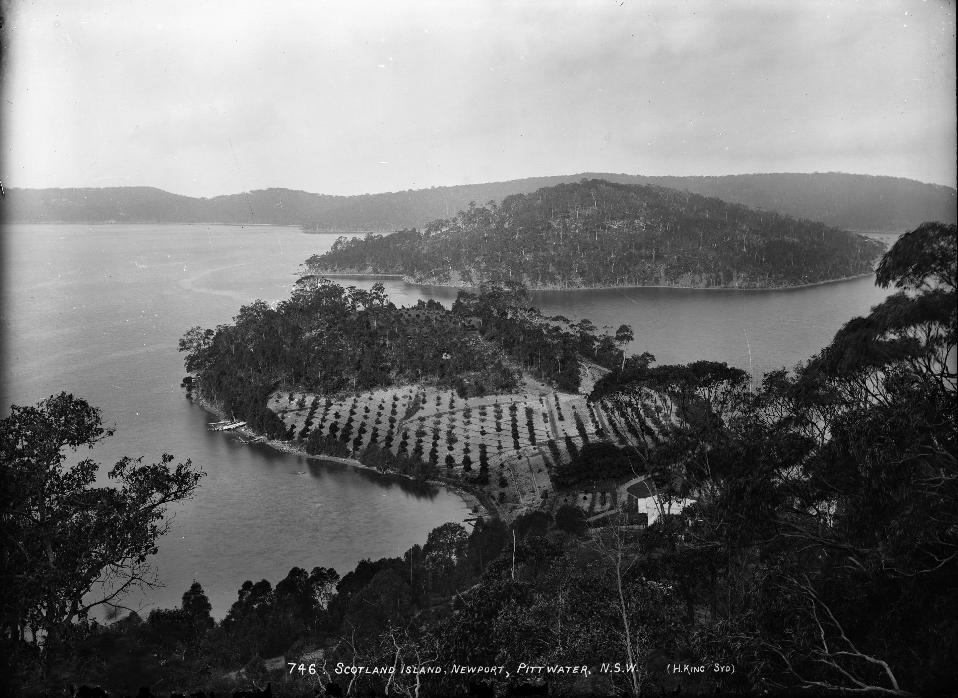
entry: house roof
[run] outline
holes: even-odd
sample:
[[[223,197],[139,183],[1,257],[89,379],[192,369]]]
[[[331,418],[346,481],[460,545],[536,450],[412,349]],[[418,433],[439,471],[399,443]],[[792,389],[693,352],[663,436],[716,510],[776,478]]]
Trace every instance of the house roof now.
[[[635,483],[634,483],[627,488],[627,492],[638,499],[642,499],[654,496],[648,485],[648,480],[641,480]]]

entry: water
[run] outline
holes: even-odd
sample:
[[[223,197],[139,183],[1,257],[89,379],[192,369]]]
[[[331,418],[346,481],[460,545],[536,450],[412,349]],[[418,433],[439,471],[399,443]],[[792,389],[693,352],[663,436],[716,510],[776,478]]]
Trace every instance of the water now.
[[[83,397],[102,409],[105,422],[116,425],[116,434],[92,454],[102,464],[111,464],[126,454],[157,460],[164,451],[191,460],[208,473],[195,499],[176,507],[173,530],[161,540],[155,566],[164,587],[129,602],[175,606],[194,578],[203,584],[218,616],[226,612],[243,580],[267,578],[275,584],[293,567],[331,566],[344,575],[361,559],[397,555],[424,539],[433,527],[450,520],[461,521],[470,514],[462,499],[447,491],[428,488],[333,463],[322,464],[263,448],[243,446],[235,435],[206,431],[211,414],[185,400],[180,385],[184,372],[176,340],[192,325],[211,327],[231,320],[241,304],[259,298],[275,301],[287,296],[299,264],[310,254],[329,248],[334,237],[301,234],[297,229],[253,227],[17,225],[4,230],[5,248],[3,335],[7,338],[7,365],[3,375],[4,415],[7,403],[31,404],[62,389]]]
[[[156,460],[165,451],[191,460],[208,473],[195,499],[176,507],[172,532],[161,540],[154,567],[165,586],[129,603],[174,606],[194,578],[203,583],[218,616],[226,612],[243,580],[266,578],[275,583],[293,566],[333,566],[343,575],[361,559],[400,554],[440,523],[469,516],[464,503],[456,495],[332,463],[320,463],[240,443],[235,435],[206,431],[212,415],[185,400],[179,385],[184,372],[176,343],[190,325],[210,327],[229,321],[242,304],[258,298],[273,302],[286,297],[300,265],[309,255],[327,250],[336,236],[306,235],[293,228],[159,225],[15,225],[4,228],[5,306],[2,321],[8,359],[0,387],[6,403],[28,404],[65,389],[101,408],[106,422],[116,424],[117,434],[93,453],[100,463],[111,463],[126,453]],[[661,364],[708,358],[761,372],[780,366],[791,366],[822,348],[847,319],[864,313],[886,295],[867,278],[803,289],[762,292],[630,289],[534,293],[544,313],[591,319],[598,327],[630,324],[636,334],[630,351],[651,351]],[[385,279],[386,290],[397,305],[428,297],[450,304],[457,293],[451,289],[411,286],[397,279]],[[368,288],[374,280],[352,279],[344,282]]]
[[[565,315],[570,318],[588,317],[597,326],[608,326],[612,332],[622,323],[631,325],[635,337],[630,347],[631,352],[650,351],[660,363],[685,363],[701,359],[724,361],[752,372],[757,379],[770,370],[782,367],[791,367],[809,358],[830,342],[837,330],[852,317],[865,314],[890,293],[875,287],[873,278],[863,278],[833,284],[779,291],[702,290],[647,288],[577,292],[568,297],[559,292],[535,293],[534,297],[544,313]]]

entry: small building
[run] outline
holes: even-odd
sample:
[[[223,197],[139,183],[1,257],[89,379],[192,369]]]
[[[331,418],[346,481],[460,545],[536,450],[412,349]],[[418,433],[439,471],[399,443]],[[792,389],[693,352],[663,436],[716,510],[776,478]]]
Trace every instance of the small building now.
[[[632,506],[634,502],[654,496],[650,488],[647,478],[633,483],[626,489],[629,505]]]
[[[653,524],[661,515],[674,515],[679,513],[686,507],[696,501],[692,499],[669,499],[661,497],[652,491],[650,480],[646,478],[633,483],[627,487],[627,502],[626,507],[631,519],[633,513],[640,518],[644,516],[648,524]]]

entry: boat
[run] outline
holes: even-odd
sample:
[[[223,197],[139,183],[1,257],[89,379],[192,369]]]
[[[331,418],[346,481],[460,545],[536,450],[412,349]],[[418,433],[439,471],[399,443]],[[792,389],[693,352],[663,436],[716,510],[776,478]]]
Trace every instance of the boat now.
[[[247,423],[244,421],[235,421],[233,422],[229,422],[221,423],[217,425],[210,428],[211,431],[226,431],[235,429],[243,426]]]

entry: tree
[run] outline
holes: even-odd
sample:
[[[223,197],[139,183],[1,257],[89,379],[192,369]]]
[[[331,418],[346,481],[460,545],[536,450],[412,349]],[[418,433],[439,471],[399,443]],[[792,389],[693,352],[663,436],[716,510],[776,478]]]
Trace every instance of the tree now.
[[[836,335],[831,344],[800,372],[794,391],[817,410],[826,429],[824,443],[806,465],[807,476],[795,490],[796,513],[782,515],[784,531],[800,546],[814,541],[825,549],[823,567],[804,565],[784,578],[805,602],[807,637],[815,639],[783,653],[788,669],[802,685],[857,689],[868,685],[887,694],[907,694],[910,689],[934,694],[956,677],[942,668],[958,646],[954,612],[958,574],[958,424],[956,414],[954,357],[956,348],[956,225],[926,223],[901,237],[881,260],[876,283],[903,289],[872,309],[868,316],[851,320]],[[870,612],[877,607],[890,609],[878,624]],[[890,624],[897,629],[893,638],[885,630]],[[828,511],[828,519],[809,513]]]
[[[147,618],[146,628],[149,640],[154,644],[161,647],[167,652],[171,653],[177,649],[186,647],[195,637],[194,630],[191,620],[183,609],[152,609]]]
[[[564,504],[556,510],[555,517],[555,526],[556,528],[577,536],[583,536],[587,530],[587,525],[584,513],[579,507],[571,504]]]
[[[457,562],[465,555],[465,548],[468,541],[468,535],[463,525],[453,522],[447,522],[431,531],[423,548],[425,567],[430,572],[430,577],[444,582],[448,580]]]
[[[593,322],[587,318],[582,318],[580,322],[572,325],[571,329],[578,333],[579,348],[585,353],[595,353],[595,346],[596,340],[595,333],[597,329]]]
[[[394,567],[388,567],[379,570],[359,592],[348,603],[344,618],[344,626],[355,632],[361,639],[378,638],[380,631],[391,623],[405,623],[414,613],[412,593],[408,580],[401,570]]]
[[[624,370],[626,357],[626,346],[635,338],[632,329],[627,325],[623,324],[616,330],[615,337],[615,341],[619,346],[620,350],[622,353],[622,362],[620,370]]]
[[[573,455],[571,462],[560,464],[552,478],[557,488],[570,489],[581,486],[585,483],[597,484],[608,481],[616,481],[635,476],[644,471],[641,455],[632,447],[623,448],[606,442],[591,442],[583,445],[580,451]]]
[[[122,458],[109,472],[110,486],[95,486],[99,465],[87,457],[71,465],[72,455],[82,447],[91,448],[112,434],[114,430],[104,428],[99,410],[80,398],[62,392],[31,406],[12,406],[10,415],[0,421],[0,479],[0,513],[4,542],[0,568],[0,584],[4,589],[2,607],[2,641],[14,647],[34,646],[49,651],[56,647],[77,621],[83,621],[94,607],[104,604],[116,605],[125,593],[138,586],[154,586],[147,558],[156,552],[157,539],[170,528],[165,515],[168,505],[191,497],[203,473],[196,471],[189,460],[173,465],[174,457],[165,453],[159,463],[144,465],[142,459]]]
[[[637,640],[631,616],[629,603],[634,597],[630,595],[628,599],[625,591],[627,575],[637,557],[629,547],[618,521],[614,517],[601,536],[592,541],[604,562],[615,586],[616,609],[619,613],[622,625],[617,629],[628,661],[630,685],[632,695],[639,695],[641,688],[641,683],[645,668],[645,662],[638,663],[643,648]]]
[[[936,222],[925,222],[912,231],[900,237],[889,252],[883,257],[877,269],[876,283],[885,289],[892,284],[898,288],[931,288],[942,286],[954,290],[958,274],[956,258],[958,247],[956,240],[956,225]]]
[[[954,360],[956,328],[955,225],[925,224],[900,239],[886,254],[878,268],[877,283],[903,289],[840,329],[830,344],[792,377],[780,371],[767,376],[753,402],[741,399],[736,410],[726,411],[710,430],[697,432],[706,448],[682,448],[698,501],[681,537],[713,560],[704,567],[722,576],[710,585],[726,591],[714,595],[712,615],[722,635],[749,637],[756,661],[767,662],[776,683],[784,687],[891,695],[940,694],[956,683],[952,657],[958,649],[958,592],[958,449]],[[698,395],[710,384],[699,382]]]
[[[183,594],[181,608],[190,620],[196,634],[201,634],[215,625],[211,614],[212,606],[202,587],[198,582],[194,581],[188,591]]]
[[[191,372],[197,372],[202,370],[207,366],[209,359],[208,353],[212,346],[215,333],[212,329],[204,329],[198,326],[194,326],[187,331],[179,341],[178,347],[180,352],[186,352],[188,358],[185,362],[186,369]]]
[[[545,511],[537,510],[533,510],[517,516],[513,523],[513,529],[518,538],[521,540],[545,536],[552,522],[552,516]]]
[[[279,622],[284,622],[291,632],[297,632],[302,629],[313,629],[320,615],[325,609],[339,578],[338,572],[330,568],[315,567],[309,574],[305,569],[293,567],[286,578],[276,585],[274,595],[275,612]]]
[[[251,580],[246,580],[239,589],[237,601],[233,603],[221,626],[229,640],[231,661],[247,662],[254,657],[266,651],[265,656],[269,656],[269,651],[282,651],[284,647],[278,647],[277,636],[282,634],[285,628],[278,628],[273,625],[274,613],[274,594],[272,586],[268,580],[262,580],[254,584]]]

